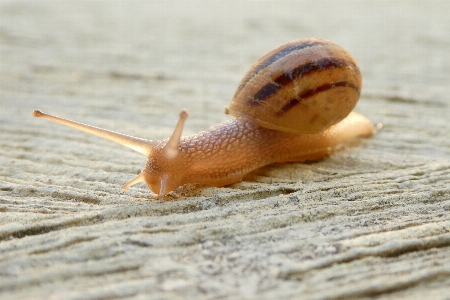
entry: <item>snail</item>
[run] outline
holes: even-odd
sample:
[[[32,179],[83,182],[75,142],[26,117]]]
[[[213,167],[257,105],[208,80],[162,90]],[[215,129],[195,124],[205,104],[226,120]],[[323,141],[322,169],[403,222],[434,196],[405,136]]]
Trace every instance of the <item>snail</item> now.
[[[229,107],[225,109],[225,113],[233,115],[237,118],[219,124],[207,130],[191,136],[181,137],[183,127],[188,114],[186,110],[181,111],[179,120],[170,139],[156,141],[141,139],[72,121],[43,113],[39,109],[33,112],[33,116],[44,118],[110,140],[128,147],[148,157],[146,165],[140,174],[122,187],[123,191],[136,183],[145,182],[152,191],[161,197],[186,183],[193,183],[220,187],[241,181],[246,174],[265,165],[277,162],[301,162],[319,159],[329,154],[343,142],[357,136],[370,136],[374,131],[374,125],[364,116],[352,111],[358,101],[361,90],[361,77],[359,69],[353,57],[341,47],[325,39],[301,39],[282,44],[258,60],[243,77]]]

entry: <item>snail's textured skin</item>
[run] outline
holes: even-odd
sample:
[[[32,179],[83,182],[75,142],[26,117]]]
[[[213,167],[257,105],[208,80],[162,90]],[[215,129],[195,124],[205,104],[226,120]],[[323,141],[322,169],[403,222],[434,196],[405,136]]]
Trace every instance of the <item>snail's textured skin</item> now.
[[[170,165],[163,165],[158,157],[163,156],[161,149],[165,143],[161,143],[156,152],[161,151],[160,155],[154,154],[154,158],[150,158],[143,172],[147,182],[152,182],[151,190],[159,190],[160,182],[152,178],[159,178],[165,174],[173,174],[169,177],[166,189],[172,190],[185,183],[196,183],[220,187],[229,184],[240,181],[248,173],[263,166],[277,162],[300,162],[319,159],[329,154],[342,142],[356,136],[370,136],[374,128],[370,121],[360,114],[353,112],[342,121],[317,134],[293,134],[264,128],[244,118],[221,123],[203,132],[190,136],[182,138],[180,142],[180,153]]]

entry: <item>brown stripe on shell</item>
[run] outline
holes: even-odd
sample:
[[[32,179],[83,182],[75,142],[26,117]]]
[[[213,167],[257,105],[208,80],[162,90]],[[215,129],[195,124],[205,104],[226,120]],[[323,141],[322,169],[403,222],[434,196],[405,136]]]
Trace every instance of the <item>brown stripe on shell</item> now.
[[[310,89],[303,92],[297,97],[287,102],[276,114],[276,116],[281,116],[286,113],[291,109],[301,102],[322,92],[324,92],[333,88],[340,87],[348,87],[354,89],[359,95],[360,91],[359,88],[355,85],[349,82],[345,81],[338,81],[340,82],[336,82],[329,84],[325,84],[313,89]]]
[[[278,51],[272,51],[274,53],[263,60],[264,61],[257,62],[257,66],[249,71],[245,77],[241,82],[236,92],[236,94],[240,92],[250,80],[252,78],[262,70],[274,63],[280,59],[292,53],[292,52],[319,45],[323,45],[328,44],[324,41],[319,41],[315,40],[313,41],[307,41],[300,43],[286,44],[284,48],[275,49]]]
[[[350,66],[355,72],[359,72],[358,68],[351,61],[342,59],[328,57],[313,61],[309,62],[298,66],[293,69],[288,71],[277,77],[271,82],[263,86],[259,91],[255,93],[254,97],[250,100],[250,105],[255,106],[266,100],[275,94],[289,84],[295,80],[313,73],[319,71],[336,68],[344,68]]]

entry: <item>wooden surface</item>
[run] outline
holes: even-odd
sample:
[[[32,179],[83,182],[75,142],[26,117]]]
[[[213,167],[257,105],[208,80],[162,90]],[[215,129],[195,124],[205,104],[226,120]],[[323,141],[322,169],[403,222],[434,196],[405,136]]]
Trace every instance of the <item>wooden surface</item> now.
[[[0,1],[0,299],[185,299],[339,299],[362,298],[407,299],[450,299],[450,95],[450,1],[353,1],[286,1],[268,2],[212,1],[84,2],[48,1],[2,1]],[[329,38],[349,50],[360,64],[364,80],[362,97],[356,109],[384,127],[374,137],[350,142],[340,151],[316,163],[273,165],[259,170],[242,182],[223,188],[186,186],[160,202],[142,183],[122,193],[120,187],[144,167],[146,158],[126,148],[31,116],[32,110],[38,108],[60,116],[144,138],[160,139],[169,137],[181,108],[191,111],[183,134],[193,134],[230,117],[222,114],[246,69],[258,58],[282,42],[303,37]]]

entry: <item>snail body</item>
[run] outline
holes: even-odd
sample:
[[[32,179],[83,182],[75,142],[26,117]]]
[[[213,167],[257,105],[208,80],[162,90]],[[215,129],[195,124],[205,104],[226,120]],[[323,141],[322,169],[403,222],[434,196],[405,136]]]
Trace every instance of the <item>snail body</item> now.
[[[188,114],[184,109],[180,114],[180,118],[172,135],[168,140],[154,141],[137,138],[49,115],[37,110],[33,111],[34,116],[43,118],[90,133],[126,146],[147,156],[148,160],[146,166],[138,176],[123,186],[123,191],[138,182],[145,182],[152,191],[161,197],[180,186],[189,183],[195,183],[219,187],[240,181],[246,174],[265,165],[277,162],[299,162],[319,159],[329,154],[341,143],[355,136],[370,136],[374,130],[372,123],[365,117],[352,111],[359,97],[361,86],[361,77],[356,62],[344,49],[326,40],[314,39],[305,39],[286,43],[273,50],[256,62],[243,78],[226,113],[235,115],[236,119],[221,123],[207,130],[191,136],[181,137],[183,127]]]

